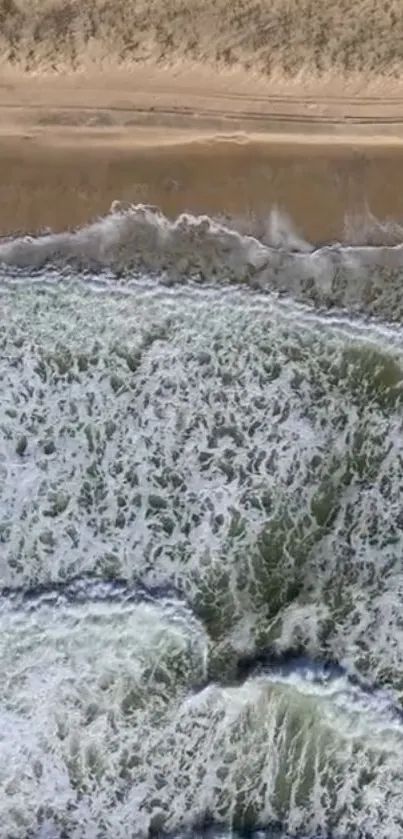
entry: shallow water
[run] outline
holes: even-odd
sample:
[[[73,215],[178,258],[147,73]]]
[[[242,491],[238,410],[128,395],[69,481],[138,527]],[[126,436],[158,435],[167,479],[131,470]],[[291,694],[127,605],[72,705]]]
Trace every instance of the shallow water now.
[[[171,224],[146,207],[117,212],[78,233],[0,243],[0,379],[1,595],[0,610],[0,837],[142,838],[155,833],[200,836],[265,831],[266,835],[403,837],[403,585],[402,416],[403,334],[399,318],[401,248],[332,248],[315,251],[303,242],[268,242],[201,218]]]

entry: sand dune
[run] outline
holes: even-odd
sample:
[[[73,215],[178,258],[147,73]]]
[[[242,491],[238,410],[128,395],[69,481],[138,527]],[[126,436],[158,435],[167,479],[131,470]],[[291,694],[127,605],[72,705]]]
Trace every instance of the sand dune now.
[[[66,68],[74,70],[92,63],[127,66],[145,62],[164,63],[186,60],[218,67],[238,66],[270,77],[274,74],[292,77],[302,72],[316,76],[328,73],[340,75],[363,74],[367,80],[371,76],[399,77],[403,58],[403,19],[400,0],[320,0],[188,0],[0,0],[0,55],[3,62],[24,70]]]

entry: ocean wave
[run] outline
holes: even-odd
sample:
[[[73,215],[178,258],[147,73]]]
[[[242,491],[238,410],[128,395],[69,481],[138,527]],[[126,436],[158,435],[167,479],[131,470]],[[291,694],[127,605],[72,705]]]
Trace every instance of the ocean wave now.
[[[0,685],[0,834],[18,839],[45,834],[76,839],[168,835],[210,824],[241,831],[281,828],[285,835],[401,839],[403,664],[402,483],[403,338],[400,326],[340,314],[331,316],[268,293],[249,293],[248,278],[224,289],[213,278],[166,288],[159,266],[153,281],[142,272],[133,283],[131,263],[159,241],[174,265],[178,251],[218,253],[218,264],[282,254],[288,243],[209,219],[171,222],[147,207],[119,211],[76,233],[3,243],[0,336],[0,576],[0,668],[7,676]],[[294,240],[286,259],[315,260],[315,251]],[[119,282],[111,266],[122,243],[125,269]],[[33,282],[32,253],[39,257]]]
[[[339,665],[315,663],[305,657],[271,661],[235,686],[216,683],[200,686],[196,682],[206,675],[210,643],[204,630],[172,588],[150,588],[126,581],[79,578],[29,590],[3,590],[0,613],[0,629],[9,642],[0,649],[1,666],[8,677],[1,690],[0,741],[0,789],[17,784],[24,794],[24,804],[6,795],[0,805],[0,820],[14,836],[28,824],[35,839],[89,836],[96,825],[98,837],[123,837],[130,825],[130,807],[136,815],[136,836],[163,835],[169,837],[221,836],[223,826],[251,833],[259,826],[276,835],[359,836],[364,825],[371,836],[377,812],[369,807],[372,793],[357,789],[358,779],[368,774],[377,788],[396,776],[403,739],[403,711],[397,708],[388,692],[350,678]],[[110,826],[100,824],[96,810],[109,804]],[[9,776],[10,759],[13,763],[13,775]]]
[[[147,706],[133,689],[138,651],[129,650],[136,657],[131,667],[127,649],[114,661],[110,655],[115,638],[105,641],[113,625],[111,616],[91,627],[91,611],[85,619],[97,656],[90,653],[92,645],[79,643],[79,628],[70,624],[70,638],[61,625],[53,643],[46,632],[46,659],[33,666],[26,638],[23,652],[24,678],[7,662],[11,678],[3,697],[4,711],[0,719],[1,787],[10,786],[9,767],[13,763],[13,779],[23,796],[20,803],[4,794],[0,806],[0,817],[11,835],[25,835],[17,829],[22,820],[36,834],[75,837],[123,837],[134,830],[136,836],[173,835],[207,823],[248,832],[264,827],[281,830],[288,836],[353,836],[399,837],[398,811],[402,778],[400,757],[403,739],[403,725],[377,696],[369,698],[352,689],[345,678],[309,679],[309,669],[288,679],[273,672],[270,678],[252,679],[235,688],[212,685],[195,694],[162,704],[150,684]],[[48,670],[46,689],[39,692],[34,709],[29,701],[29,689],[41,687],[41,665]],[[9,654],[23,642],[22,626],[13,638]],[[21,711],[24,703],[31,708],[28,725]],[[25,626],[25,632],[37,635],[39,628]],[[142,642],[150,626],[147,622],[139,636]],[[151,651],[153,635],[146,644]]]
[[[142,603],[157,603],[167,611],[172,604],[178,618],[185,605],[184,601],[179,592],[168,584],[157,586],[148,586],[139,581],[135,583],[127,580],[97,578],[88,575],[36,586],[31,588],[21,587],[3,588],[0,592],[0,611],[18,610],[35,611],[44,607],[57,607],[80,604],[99,603],[119,603],[123,605]]]
[[[109,271],[119,278],[126,278],[136,273],[151,272],[166,283],[196,282],[235,285],[243,284],[253,289],[290,295],[296,300],[320,307],[336,307],[383,316],[391,320],[400,320],[403,316],[403,244],[363,245],[347,245],[337,244],[316,248],[297,236],[288,220],[279,213],[273,213],[266,224],[256,222],[254,231],[245,230],[246,224],[219,221],[208,217],[182,213],[173,223],[156,208],[145,205],[122,207],[115,201],[109,215],[85,227],[72,232],[4,240],[0,244],[0,263],[3,267],[3,275],[7,276],[7,268],[38,270],[48,266],[94,272]],[[384,239],[396,232],[388,226],[383,231]],[[355,221],[355,228],[362,239],[365,234]]]
[[[94,294],[89,278],[80,284],[54,280],[40,284],[26,280],[3,289],[0,372],[2,385],[0,475],[2,483],[1,568],[3,585],[30,589],[85,575],[142,581],[148,587],[174,585],[205,625],[213,643],[208,665],[209,677],[233,678],[240,654],[298,649],[317,659],[335,659],[374,682],[391,685],[400,699],[402,658],[400,549],[402,537],[400,491],[403,364],[401,337],[375,325],[362,330],[285,307],[263,296],[219,297],[214,288],[202,294],[149,294],[138,286],[133,294]]]

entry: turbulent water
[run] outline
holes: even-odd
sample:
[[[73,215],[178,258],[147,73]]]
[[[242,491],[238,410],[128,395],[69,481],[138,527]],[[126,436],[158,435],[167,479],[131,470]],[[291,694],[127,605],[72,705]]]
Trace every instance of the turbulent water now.
[[[115,208],[108,217],[81,231],[0,242],[0,512],[0,836],[9,839],[140,839],[157,834],[202,837],[263,830],[267,836],[403,838],[403,413],[402,246],[315,249],[272,226],[259,236],[204,218],[182,217],[172,224],[151,207]]]

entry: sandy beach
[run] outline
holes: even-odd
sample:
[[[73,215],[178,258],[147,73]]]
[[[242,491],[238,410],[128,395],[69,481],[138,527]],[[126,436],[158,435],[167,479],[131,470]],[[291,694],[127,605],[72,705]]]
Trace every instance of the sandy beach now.
[[[155,204],[171,217],[186,209],[197,213],[264,216],[275,206],[290,215],[301,234],[316,242],[367,236],[369,230],[345,225],[346,215],[400,219],[403,215],[403,96],[397,84],[388,99],[374,85],[369,95],[358,95],[325,82],[317,91],[302,83],[279,84],[249,77],[243,72],[217,73],[199,68],[162,69],[145,67],[129,71],[53,75],[4,72],[0,85],[0,230],[2,235],[51,228],[57,230],[85,223],[109,210],[112,201]]]
[[[346,214],[400,220],[403,215],[401,160],[403,145],[403,23],[400,0],[361,0],[353,6],[343,0],[202,0],[165,0],[67,0],[0,0],[0,234],[79,225],[108,210],[113,200],[156,203],[170,217],[183,210],[246,216],[267,214],[274,205],[291,215],[303,234],[318,242],[341,237],[368,237],[368,228],[345,226]]]
[[[342,0],[272,0],[195,0],[191,5],[183,0],[68,0],[0,0],[0,234],[49,228],[59,229],[80,225],[108,211],[112,201],[156,203],[171,218],[184,210],[234,216],[266,215],[274,206],[289,214],[302,234],[317,243],[336,239],[367,240],[375,235],[371,216],[399,221],[403,216],[401,161],[403,152],[403,22],[399,0],[360,0],[354,7]],[[347,214],[367,219],[364,225],[345,223]]]

